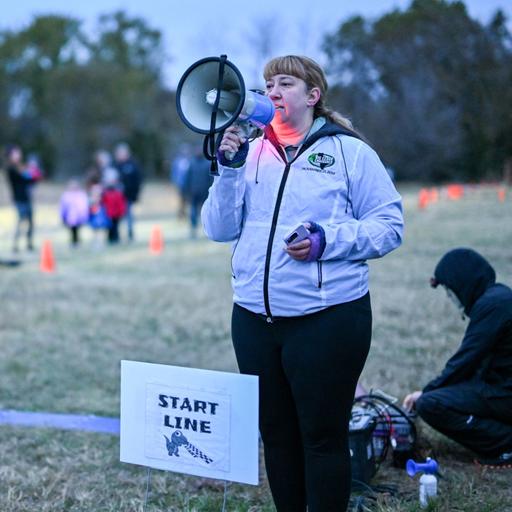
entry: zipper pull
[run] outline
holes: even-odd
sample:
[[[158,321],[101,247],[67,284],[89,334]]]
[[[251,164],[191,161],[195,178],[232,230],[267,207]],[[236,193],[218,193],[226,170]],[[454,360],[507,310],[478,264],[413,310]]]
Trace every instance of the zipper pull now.
[[[318,282],[317,286],[320,290],[322,287],[323,278],[322,273],[322,262],[317,260],[317,264]]]

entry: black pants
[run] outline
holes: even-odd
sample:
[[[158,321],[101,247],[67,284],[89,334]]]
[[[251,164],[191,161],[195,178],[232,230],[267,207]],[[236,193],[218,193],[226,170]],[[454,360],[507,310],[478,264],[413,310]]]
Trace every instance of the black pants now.
[[[27,249],[32,250],[33,248],[33,233],[34,229],[33,212],[32,205],[30,201],[24,202],[16,201],[15,205],[18,213],[18,219],[16,225],[13,243],[13,248],[16,252],[18,249],[18,242],[20,235],[21,237],[22,224],[26,223],[27,227],[26,229]]]
[[[264,318],[235,305],[232,318],[232,336],[238,363],[241,373],[259,375],[260,407],[260,430],[264,445],[266,469],[277,512],[304,512],[307,506],[309,512],[345,512],[349,500],[351,480],[351,466],[348,445],[348,427],[355,388],[369,351],[371,336],[371,310],[369,294],[355,301],[331,307],[317,313],[301,317],[275,319],[274,323],[267,323]]]
[[[70,241],[72,246],[76,246],[79,245],[80,241],[79,233],[80,225],[76,225],[78,226],[69,226],[70,231],[71,239]]]
[[[190,224],[192,231],[196,230],[198,224],[198,220],[201,209],[205,199],[203,196],[194,196],[190,198]]]
[[[512,450],[512,397],[492,396],[492,389],[483,383],[470,381],[434,390],[423,394],[417,402],[416,407],[419,414],[429,425],[455,441],[472,450],[480,455],[493,457]]]
[[[119,223],[120,219],[116,218],[117,219],[111,219],[110,221],[110,225],[108,229],[107,235],[108,242],[111,244],[116,244],[118,243],[120,239],[119,234]]]

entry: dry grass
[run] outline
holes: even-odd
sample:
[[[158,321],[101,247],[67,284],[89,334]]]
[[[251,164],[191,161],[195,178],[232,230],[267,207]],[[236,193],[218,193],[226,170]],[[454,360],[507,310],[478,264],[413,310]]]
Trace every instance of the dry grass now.
[[[229,279],[229,247],[203,239],[189,241],[187,223],[176,218],[176,198],[168,185],[148,185],[138,212],[137,243],[95,251],[88,232],[82,249],[73,251],[67,247],[67,234],[59,224],[55,204],[60,189],[46,185],[38,190],[36,242],[52,239],[58,267],[55,275],[40,274],[37,255],[22,254],[23,265],[10,269],[0,267],[1,310],[0,315],[0,407],[22,410],[119,415],[119,360],[128,359],[231,371],[237,371],[229,334],[231,295]],[[512,284],[512,222],[512,200],[497,204],[495,189],[474,189],[459,203],[443,200],[424,211],[416,211],[416,188],[403,186],[407,225],[404,245],[393,254],[372,263],[371,284],[374,318],[373,346],[362,379],[366,387],[380,388],[398,397],[427,383],[457,346],[465,326],[441,291],[428,289],[428,279],[439,257],[451,247],[465,245],[480,251],[494,263],[500,281]],[[142,511],[146,470],[118,462],[118,439],[111,436],[40,429],[0,427],[0,511]],[[438,457],[445,476],[439,483],[440,499],[433,511],[512,512],[512,492],[509,487],[510,474],[482,472],[471,463],[471,454],[420,423],[422,452]],[[224,488],[214,481],[154,471],[150,511],[220,511]],[[377,472],[376,483],[396,483],[398,495],[367,502],[369,511],[417,511],[417,484],[401,471],[386,465]],[[227,511],[273,511],[264,477],[260,487],[230,485]],[[4,191],[0,193],[0,255],[8,255],[13,217]],[[153,224],[161,225],[166,238],[166,250],[162,256],[151,256],[146,245]]]

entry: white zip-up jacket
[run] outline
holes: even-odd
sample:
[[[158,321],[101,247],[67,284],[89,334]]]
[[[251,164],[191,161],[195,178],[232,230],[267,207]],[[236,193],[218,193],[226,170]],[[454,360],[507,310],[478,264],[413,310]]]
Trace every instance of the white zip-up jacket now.
[[[206,234],[210,239],[221,242],[233,241],[232,276],[235,303],[255,313],[266,315],[269,320],[277,316],[299,316],[316,312],[330,306],[358,299],[368,292],[368,267],[366,260],[383,256],[400,245],[403,228],[401,199],[378,156],[368,145],[337,125],[328,123],[308,138],[291,161],[287,162],[285,153],[268,127],[264,136],[251,143],[245,165],[239,168],[220,167],[202,210],[202,220]],[[324,229],[326,246],[319,260],[314,262],[295,261],[285,251],[283,237],[299,223],[307,221],[317,222]]]

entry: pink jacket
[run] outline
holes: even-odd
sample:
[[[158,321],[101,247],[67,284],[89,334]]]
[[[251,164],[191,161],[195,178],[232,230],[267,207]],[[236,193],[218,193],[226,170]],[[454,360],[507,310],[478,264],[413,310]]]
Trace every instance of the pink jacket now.
[[[60,203],[60,213],[63,223],[67,226],[72,227],[81,225],[87,222],[89,217],[89,206],[87,194],[83,190],[77,189],[79,190],[68,190],[63,193]]]

